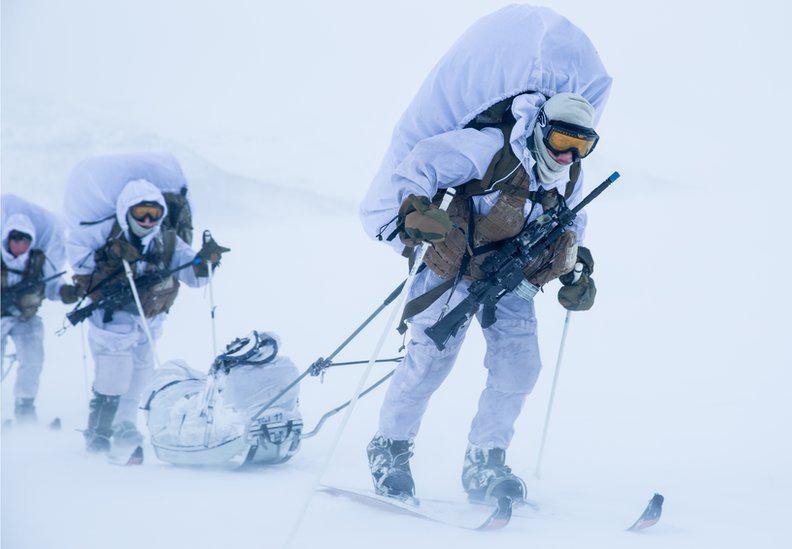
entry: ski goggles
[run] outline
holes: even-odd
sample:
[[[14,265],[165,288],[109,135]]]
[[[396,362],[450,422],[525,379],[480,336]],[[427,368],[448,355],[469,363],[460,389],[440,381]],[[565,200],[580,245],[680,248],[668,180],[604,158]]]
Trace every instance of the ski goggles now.
[[[33,237],[29,234],[21,231],[15,230],[11,230],[8,235],[8,240],[23,241],[31,242]]]
[[[153,202],[143,202],[130,208],[130,216],[137,221],[143,222],[147,217],[152,221],[159,221],[162,217],[164,213],[164,208],[159,203]]]
[[[550,120],[540,126],[543,137],[543,142],[548,149],[557,155],[572,151],[574,160],[584,158],[590,154],[594,149],[599,139],[599,137],[595,130],[574,124],[556,120]]]

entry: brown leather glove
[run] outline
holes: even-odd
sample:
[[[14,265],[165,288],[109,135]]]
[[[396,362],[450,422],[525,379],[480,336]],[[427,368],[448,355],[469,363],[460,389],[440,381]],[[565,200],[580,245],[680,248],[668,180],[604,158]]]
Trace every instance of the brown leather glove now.
[[[559,279],[563,285],[558,292],[558,299],[562,306],[571,311],[582,311],[589,310],[593,305],[597,292],[595,283],[591,276],[593,272],[594,262],[593,258],[589,249],[580,245],[578,249],[576,270],[580,271],[579,273],[571,272],[560,277]],[[580,265],[579,270],[577,265]]]
[[[200,263],[192,266],[197,277],[208,277],[208,264],[211,263],[216,268],[219,264],[222,254],[229,252],[230,249],[219,245],[212,237],[209,240],[205,242],[197,255],[197,257],[203,260]]]
[[[60,300],[65,304],[71,304],[77,302],[84,293],[77,286],[68,284],[64,284],[59,290]]]
[[[212,237],[206,243],[205,241],[197,255],[199,257],[206,262],[210,262],[214,265],[218,264],[221,258],[222,254],[231,251],[230,249],[219,245]]]
[[[547,283],[568,273],[573,270],[578,252],[578,248],[576,244],[576,234],[571,231],[565,231],[546,251],[524,269],[524,273],[532,284],[540,287]]]
[[[453,228],[453,224],[447,213],[431,203],[429,198],[409,195],[402,204],[399,211],[399,220],[404,228],[400,236],[402,242],[408,246],[416,246],[424,242],[442,242]]]

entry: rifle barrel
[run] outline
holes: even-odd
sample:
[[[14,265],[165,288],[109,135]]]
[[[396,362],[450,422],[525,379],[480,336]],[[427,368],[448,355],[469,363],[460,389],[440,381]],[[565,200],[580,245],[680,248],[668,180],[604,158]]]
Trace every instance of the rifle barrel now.
[[[600,194],[620,177],[619,172],[613,172],[610,176],[593,190],[577,205],[571,209],[572,213],[577,214]]]

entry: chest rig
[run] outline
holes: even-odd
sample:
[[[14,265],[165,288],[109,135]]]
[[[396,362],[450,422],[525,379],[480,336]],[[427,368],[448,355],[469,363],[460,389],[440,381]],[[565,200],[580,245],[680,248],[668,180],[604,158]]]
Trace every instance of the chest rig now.
[[[6,265],[4,261],[0,260],[0,284],[3,290],[2,305],[2,316],[19,316],[25,319],[30,318],[36,314],[44,299],[44,265],[46,258],[44,252],[38,249],[31,249],[28,259],[24,269],[20,270],[14,269]],[[20,281],[13,285],[8,285],[8,277],[9,273],[17,274],[21,277]],[[6,289],[10,294],[7,298]]]
[[[558,199],[558,192],[554,189],[547,191],[540,187],[537,191],[530,191],[530,178],[520,160],[514,153],[510,144],[511,131],[515,123],[511,110],[513,97],[497,103],[475,117],[466,127],[480,130],[488,127],[501,129],[504,145],[493,157],[482,179],[474,179],[454,189],[455,193],[447,212],[455,227],[444,240],[431,246],[424,256],[424,264],[444,281],[437,287],[407,303],[399,330],[402,334],[406,329],[405,320],[423,311],[462,278],[473,280],[482,278],[480,267],[488,255],[505,242],[517,235],[524,227],[526,222],[525,207],[529,200],[532,208],[539,206],[544,210],[555,205]],[[487,214],[481,215],[475,213],[473,197],[500,192],[495,203]],[[574,190],[581,168],[579,159],[570,166],[569,174],[570,178],[565,188],[564,199],[569,198]],[[447,190],[443,189],[431,201],[438,206]],[[412,257],[413,249],[405,249],[405,255]]]
[[[84,288],[87,294],[95,301],[113,293],[121,287],[128,285],[122,260],[108,251],[114,239],[125,239],[122,228],[115,222],[107,244],[95,252],[94,257],[96,267],[91,275],[75,275],[75,283]],[[180,284],[176,276],[170,276],[161,282],[140,291],[139,296],[145,317],[150,318],[164,312],[168,312],[174,303],[177,296]],[[175,251],[177,234],[174,230],[163,226],[158,237],[153,240],[150,250],[143,254],[140,260],[146,263],[145,271],[139,276],[144,277],[148,274],[169,268]],[[133,301],[120,309],[133,314],[139,314]],[[104,322],[111,322],[114,311],[104,310]]]

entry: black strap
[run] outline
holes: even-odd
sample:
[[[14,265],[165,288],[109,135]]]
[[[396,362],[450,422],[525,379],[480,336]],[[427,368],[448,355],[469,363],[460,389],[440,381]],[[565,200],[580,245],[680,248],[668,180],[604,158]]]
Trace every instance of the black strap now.
[[[400,334],[404,334],[407,329],[406,320],[407,320],[424,311],[436,301],[449,289],[453,286],[455,278],[451,278],[442,282],[441,284],[425,293],[409,301],[405,306],[399,326],[397,328]]]
[[[26,271],[24,270],[16,269],[9,267],[4,264],[3,265],[3,270],[19,275],[25,275]]]
[[[91,226],[106,222],[106,221],[116,218],[115,214],[112,214],[102,219],[94,221],[81,221],[79,224],[82,226]]]

